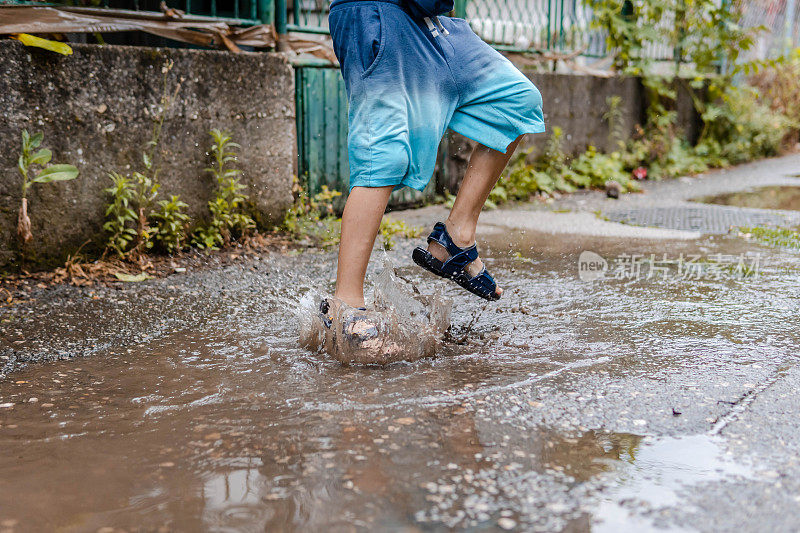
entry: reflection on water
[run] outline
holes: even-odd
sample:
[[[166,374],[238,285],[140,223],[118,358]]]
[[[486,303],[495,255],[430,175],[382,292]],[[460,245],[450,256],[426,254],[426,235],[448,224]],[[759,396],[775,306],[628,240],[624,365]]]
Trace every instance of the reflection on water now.
[[[646,518],[647,512],[681,504],[681,494],[687,487],[734,477],[747,478],[752,476],[753,470],[750,465],[740,463],[725,454],[721,439],[715,436],[696,435],[681,437],[668,437],[657,439],[645,439],[640,448],[636,460],[615,470],[615,483],[596,511],[593,532],[615,532],[640,528],[653,528],[653,524]],[[630,509],[635,506],[644,517],[634,515]]]
[[[787,210],[800,210],[800,187],[792,186],[765,186],[748,191],[722,194],[708,197],[699,198],[695,201],[705,203],[752,208]]]
[[[0,383],[0,525],[19,531],[95,531],[107,527],[142,531],[389,530],[510,527],[548,529],[611,527],[634,510],[673,505],[685,486],[749,474],[732,466],[710,438],[655,439],[607,430],[617,418],[586,428],[571,414],[579,404],[587,414],[616,379],[624,390],[626,377],[728,365],[748,365],[795,352],[798,306],[790,290],[799,280],[767,270],[755,281],[705,280],[679,285],[648,281],[638,284],[581,282],[577,277],[577,250],[550,238],[534,242],[531,235],[516,238],[513,249],[532,249],[537,261],[523,262],[486,254],[508,291],[499,304],[475,304],[452,288],[454,336],[464,341],[444,343],[438,358],[380,368],[348,368],[297,346],[297,323],[287,311],[284,278],[253,273],[236,280],[240,288],[197,328],[181,329],[81,360],[31,367]],[[436,282],[410,267],[402,273],[431,288]],[[609,255],[620,251],[593,241],[587,247]],[[131,313],[147,313],[139,301],[125,301]],[[508,249],[503,234],[491,243],[496,251]],[[542,399],[558,396],[558,408],[545,408]],[[595,380],[595,395],[580,388]]]

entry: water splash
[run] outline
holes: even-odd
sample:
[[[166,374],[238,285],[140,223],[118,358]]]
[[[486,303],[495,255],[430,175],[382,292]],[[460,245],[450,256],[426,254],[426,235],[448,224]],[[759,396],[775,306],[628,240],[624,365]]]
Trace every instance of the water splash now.
[[[400,361],[415,361],[422,358],[434,356],[450,323],[452,301],[443,297],[438,290],[433,295],[423,295],[413,283],[398,277],[391,262],[386,258],[383,269],[374,279],[373,302],[365,309],[353,308],[333,298],[325,298],[321,295],[309,293],[303,297],[300,303],[300,344],[310,349],[326,353],[344,364],[374,364],[383,365]]]

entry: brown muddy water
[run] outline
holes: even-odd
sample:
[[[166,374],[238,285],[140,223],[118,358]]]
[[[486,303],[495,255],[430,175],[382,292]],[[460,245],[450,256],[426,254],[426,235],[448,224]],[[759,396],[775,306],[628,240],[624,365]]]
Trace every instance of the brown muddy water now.
[[[766,186],[747,191],[727,193],[696,199],[697,202],[750,208],[786,210],[800,210],[800,186]]]
[[[346,367],[299,347],[296,310],[302,292],[330,289],[328,269],[318,284],[308,274],[331,260],[323,254],[276,260],[275,272],[294,271],[293,277],[276,279],[256,272],[229,273],[243,289],[198,327],[175,330],[86,358],[28,367],[0,382],[0,531],[403,531],[474,530],[631,531],[669,524],[669,511],[706,483],[751,479],[756,467],[730,457],[718,433],[730,408],[717,400],[735,396],[794,355],[798,334],[797,257],[726,237],[687,242],[613,241],[501,233],[488,237],[487,263],[508,290],[500,303],[482,303],[448,287],[454,302],[452,341],[445,343],[436,358],[379,368]],[[731,267],[694,279],[628,278],[582,281],[578,276],[577,256],[585,249],[599,253],[612,266],[631,254],[765,254],[758,276],[739,279]],[[405,260],[400,272],[429,290],[438,283]],[[116,303],[141,314],[134,291]],[[180,307],[203,295],[193,290],[173,303]],[[393,256],[405,259],[409,246]]]

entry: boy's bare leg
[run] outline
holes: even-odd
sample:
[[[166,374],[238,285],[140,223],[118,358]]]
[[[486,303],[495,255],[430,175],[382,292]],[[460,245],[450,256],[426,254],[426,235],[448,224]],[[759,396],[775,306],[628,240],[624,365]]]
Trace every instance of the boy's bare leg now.
[[[462,247],[470,246],[474,243],[477,224],[480,213],[491,191],[518,145],[522,135],[509,145],[505,153],[491,149],[479,144],[474,149],[450,214],[445,222],[448,232],[457,246]],[[428,248],[429,252],[440,261],[446,260],[449,256],[445,249],[433,241]],[[480,272],[483,266],[480,257],[466,268],[468,274],[473,277]],[[502,293],[502,289],[497,288],[498,294]]]
[[[342,217],[341,238],[339,249],[335,297],[353,307],[364,307],[364,279],[372,250],[393,186],[384,187],[353,187],[348,197]]]

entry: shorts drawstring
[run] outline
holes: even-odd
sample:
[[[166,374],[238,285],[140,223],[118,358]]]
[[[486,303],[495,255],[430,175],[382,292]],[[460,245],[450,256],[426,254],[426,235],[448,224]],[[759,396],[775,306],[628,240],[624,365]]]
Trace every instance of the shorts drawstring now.
[[[433,37],[438,37],[440,29],[442,35],[449,36],[449,31],[444,27],[438,17],[434,16],[432,20],[430,17],[423,17],[426,24]]]

